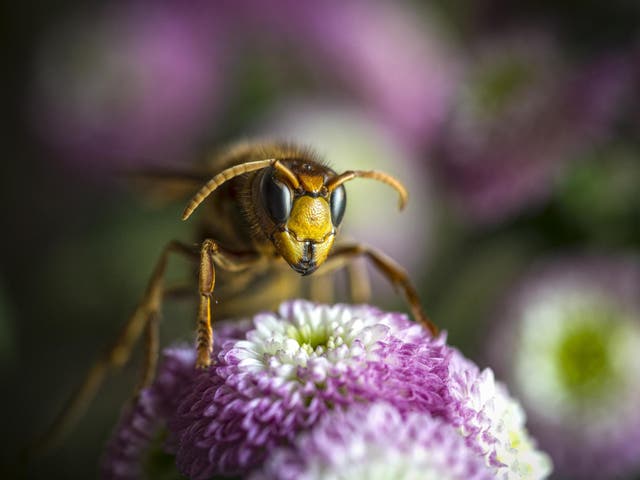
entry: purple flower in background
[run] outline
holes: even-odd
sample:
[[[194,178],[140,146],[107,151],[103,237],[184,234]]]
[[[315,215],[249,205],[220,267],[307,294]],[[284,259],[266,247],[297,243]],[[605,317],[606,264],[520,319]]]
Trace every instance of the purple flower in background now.
[[[292,59],[304,67],[313,87],[320,87],[321,97],[335,96],[338,101],[358,102],[378,117],[378,121],[386,124],[403,143],[410,147],[421,147],[432,140],[446,115],[456,83],[458,67],[452,53],[447,50],[447,42],[436,22],[428,23],[436,17],[427,11],[420,15],[399,2],[336,1],[318,2],[307,0],[277,0],[270,2],[243,0],[234,3],[241,31],[246,32],[245,39],[250,48],[262,47],[261,55],[280,55]]]
[[[444,337],[433,338],[421,327],[400,314],[382,312],[370,306],[319,305],[304,301],[292,301],[281,305],[277,313],[264,313],[255,316],[251,325],[245,323],[233,331],[228,327],[216,330],[215,366],[207,371],[184,375],[185,382],[167,381],[178,376],[161,370],[157,381],[174,388],[153,385],[134,407],[137,414],[124,417],[112,441],[104,472],[133,471],[133,459],[148,448],[150,417],[167,424],[166,452],[175,454],[178,470],[189,478],[202,479],[217,475],[243,475],[259,471],[273,452],[280,448],[304,451],[301,434],[320,435],[323,428],[332,428],[325,419],[344,410],[365,411],[369,406],[381,402],[388,405],[394,420],[421,418],[426,430],[420,433],[407,424],[403,435],[416,435],[419,461],[431,462],[436,472],[449,467],[453,479],[467,470],[478,473],[476,465],[486,464],[499,478],[542,479],[550,472],[550,465],[545,455],[536,450],[524,427],[524,416],[518,406],[494,380],[490,370],[480,373],[477,367],[445,343]],[[451,447],[450,457],[421,458],[424,448],[440,442]],[[148,408],[150,395],[154,403],[165,407]],[[367,455],[375,455],[375,442]],[[453,440],[450,432],[457,432],[458,440]],[[281,470],[274,462],[269,468]],[[402,446],[397,455],[407,452]],[[319,457],[317,467],[324,468]]]
[[[370,109],[406,145],[413,148],[430,142],[448,110],[457,70],[436,27],[427,25],[402,5],[364,2],[322,2],[279,0],[270,3],[242,0],[230,3],[171,5],[144,2],[133,5],[112,7],[71,19],[44,38],[36,61],[31,111],[32,120],[47,142],[77,162],[93,164],[173,161],[193,145],[219,109],[222,85],[242,84],[233,78],[247,66],[275,63],[272,74],[279,84],[275,95],[311,88],[340,99],[350,97]]]
[[[340,478],[358,480],[406,480],[418,478],[428,480],[468,480],[495,479],[495,474],[466,443],[453,426],[440,419],[416,412],[410,412],[403,416],[389,404],[375,403],[369,406],[355,405],[344,411],[338,410],[326,415],[311,432],[301,435],[294,448],[281,448],[272,453],[263,470],[250,478],[254,480],[272,479],[285,480],[306,480],[326,478]]]
[[[182,153],[193,144],[195,136],[201,132],[205,119],[211,118],[216,108],[218,92],[221,82],[221,63],[220,26],[209,18],[205,21],[189,8],[145,3],[105,7],[105,11],[78,15],[52,31],[43,41],[36,61],[34,92],[30,108],[33,120],[45,140],[75,162],[94,167],[145,162],[157,164]]]
[[[503,319],[496,330],[492,352],[494,363],[501,370],[523,402],[531,420],[531,428],[543,447],[550,453],[559,472],[569,478],[596,479],[624,478],[640,473],[640,414],[637,407],[640,402],[640,262],[637,257],[622,258],[591,258],[559,260],[541,265],[526,276],[510,295],[504,310]]]
[[[445,128],[438,149],[440,171],[468,215],[480,222],[497,222],[549,196],[554,178],[576,153],[606,136],[629,85],[630,64],[621,57],[611,55],[580,66],[570,67],[548,35],[538,32],[520,32],[494,39],[479,46],[470,59],[457,103]]]
[[[378,2],[335,2],[332,9],[326,9],[325,16],[311,16],[310,32],[319,50],[335,68],[335,72],[365,104],[373,106],[379,111],[380,119],[387,122],[395,129],[398,136],[416,145],[428,144],[436,133],[448,109],[456,82],[457,69],[451,52],[447,52],[435,26],[427,24],[424,19],[397,4]]]

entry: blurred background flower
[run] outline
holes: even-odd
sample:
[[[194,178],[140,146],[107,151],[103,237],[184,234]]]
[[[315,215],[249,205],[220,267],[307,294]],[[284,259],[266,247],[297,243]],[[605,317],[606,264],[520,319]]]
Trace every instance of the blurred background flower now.
[[[145,2],[136,4],[106,6],[96,11],[85,9],[66,18],[43,37],[36,58],[33,83],[34,95],[30,110],[33,121],[43,138],[54,147],[62,149],[62,155],[89,168],[107,166],[111,163],[130,165],[142,162],[155,165],[184,156],[219,108],[225,53],[220,22],[203,22],[196,7],[180,7]]]
[[[234,3],[234,10],[245,48],[251,51],[258,51],[263,57],[284,56],[284,61],[301,69],[305,81],[302,88],[300,84],[294,85],[286,94],[305,91],[325,96],[330,92],[336,99],[351,102],[356,101],[381,123],[386,124],[398,138],[416,147],[423,146],[432,141],[446,113],[456,81],[459,60],[450,52],[454,45],[446,41],[446,34],[437,20],[439,15],[423,6],[419,15],[403,3],[354,1],[348,2],[331,1],[319,3],[310,1],[280,0],[268,3],[246,0]],[[290,78],[282,81],[290,83]]]
[[[380,121],[388,124],[395,132],[398,137],[418,145],[429,145],[446,113],[456,79],[456,57],[448,51],[430,12],[426,9],[421,16],[392,3],[378,2],[334,2],[333,10],[329,10],[323,15],[313,15],[311,34],[320,55],[325,57],[332,70],[367,108],[375,109]]]
[[[573,65],[562,53],[547,31],[519,30],[487,39],[471,47],[456,105],[444,130],[438,154],[444,178],[450,185],[463,209],[471,219],[481,222],[495,222],[533,205],[538,205],[551,194],[554,180],[577,153],[593,147],[608,134],[615,116],[621,109],[625,91],[630,88],[631,58],[612,57],[594,59],[585,65]]]
[[[10,2],[3,25],[7,40],[5,162],[0,162],[3,256],[0,263],[3,373],[5,422],[0,468],[16,466],[17,450],[47,425],[138,301],[161,247],[172,238],[196,242],[194,226],[178,222],[183,203],[168,200],[151,208],[143,193],[118,182],[107,172],[154,165],[202,168],[207,152],[239,139],[276,135],[309,143],[339,170],[381,168],[406,182],[410,195],[408,210],[398,213],[393,192],[366,180],[347,184],[348,204],[342,240],[356,239],[379,247],[409,270],[429,314],[448,334],[449,341],[477,363],[487,343],[498,344],[497,367],[510,357],[514,367],[501,370],[507,388],[524,398],[524,412],[513,406],[500,383],[478,367],[463,369],[476,391],[467,407],[469,433],[483,431],[508,459],[508,425],[525,447],[528,439],[517,434],[526,413],[544,442],[556,434],[538,413],[543,401],[561,403],[565,413],[576,407],[575,390],[618,392],[617,398],[603,396],[558,421],[557,445],[569,432],[579,439],[554,452],[559,465],[554,478],[571,478],[601,457],[600,440],[593,440],[592,431],[606,427],[611,448],[630,435],[634,412],[623,426],[616,412],[627,412],[638,400],[620,386],[607,384],[610,374],[640,376],[637,363],[582,373],[569,353],[582,351],[583,341],[563,351],[571,386],[552,367],[535,371],[539,390],[518,380],[515,346],[591,337],[613,363],[636,335],[633,302],[618,300],[617,281],[587,285],[600,293],[584,302],[582,279],[635,269],[640,241],[639,38],[640,3],[621,0],[602,2],[473,1],[375,1],[249,0],[160,4],[143,0],[112,5],[64,0],[35,9],[28,2]],[[137,381],[136,359],[111,381],[57,454],[44,458],[26,473],[29,478],[92,478],[121,406]],[[193,341],[193,302],[167,302],[161,330],[163,345]],[[541,337],[526,337],[516,314],[511,328],[498,327],[493,317],[501,301],[535,313],[545,305],[555,321],[540,329]],[[136,444],[150,427],[153,401],[128,412],[140,429],[125,431],[111,446],[125,472]],[[547,278],[559,294],[551,298],[513,287],[525,275],[524,286],[537,283],[532,264],[568,252],[581,252],[588,259],[554,263]],[[593,469],[603,477],[638,478],[632,444],[619,447]],[[376,307],[404,309],[404,304],[386,284],[374,288]],[[577,321],[584,315],[567,315],[564,306],[577,303],[588,312],[589,329]],[[169,285],[192,270],[172,260]],[[548,351],[534,351],[529,356],[557,367]],[[502,417],[501,429],[481,422],[488,414]],[[154,455],[162,441],[158,436],[144,455]],[[600,258],[597,274],[588,258]],[[16,478],[12,468],[3,477]]]
[[[532,429],[544,448],[552,454],[557,470],[571,478],[623,478],[638,471],[640,464],[640,416],[636,407],[640,400],[640,265],[637,257],[621,258],[592,258],[556,260],[540,266],[525,276],[519,286],[508,294],[509,301],[500,325],[496,327],[491,352],[495,364],[521,399],[531,418]]]

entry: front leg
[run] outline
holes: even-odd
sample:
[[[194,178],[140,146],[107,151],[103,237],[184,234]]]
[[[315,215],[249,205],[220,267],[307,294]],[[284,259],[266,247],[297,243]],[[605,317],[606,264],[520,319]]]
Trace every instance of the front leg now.
[[[213,240],[208,239],[203,242],[200,252],[199,285],[199,291],[200,299],[198,313],[196,346],[197,344],[197,354],[196,367],[200,369],[209,367],[211,363],[211,353],[213,349],[213,332],[211,323],[211,300],[215,285],[215,271],[216,265],[225,270],[236,272],[244,270],[257,264],[261,257],[258,253],[237,254],[226,251]]]
[[[411,309],[413,317],[421,324],[430,331],[433,336],[437,336],[438,328],[427,316],[422,307],[416,290],[410,280],[406,271],[393,260],[381,252],[368,246],[359,243],[337,246],[330,255],[325,263],[324,267],[330,270],[342,267],[349,264],[356,258],[362,256],[366,257],[381,274],[390,281],[395,288],[400,290],[405,298]]]

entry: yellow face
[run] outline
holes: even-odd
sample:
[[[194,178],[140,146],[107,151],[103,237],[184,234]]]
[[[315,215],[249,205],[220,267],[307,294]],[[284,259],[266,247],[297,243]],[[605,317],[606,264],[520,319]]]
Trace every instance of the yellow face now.
[[[282,230],[275,232],[273,236],[273,242],[278,252],[293,269],[303,275],[311,274],[325,261],[333,245],[335,237],[335,230],[332,220],[330,205],[325,198],[303,195],[294,200],[289,217]]]
[[[335,173],[323,165],[304,160],[290,162],[293,171],[280,172],[274,168],[266,169],[259,178],[259,189],[253,191],[260,196],[256,198],[263,209],[264,214],[258,216],[262,230],[271,241],[277,253],[297,272],[303,275],[309,275],[327,260],[334,243],[337,230],[340,224],[345,210],[346,202],[344,187],[340,186],[331,191],[325,187],[325,179]]]

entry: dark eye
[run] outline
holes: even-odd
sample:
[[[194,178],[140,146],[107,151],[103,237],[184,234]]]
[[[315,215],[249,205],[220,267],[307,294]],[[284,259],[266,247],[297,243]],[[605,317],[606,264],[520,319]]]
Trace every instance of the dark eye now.
[[[330,205],[332,220],[335,227],[339,226],[343,218],[345,210],[346,204],[346,192],[343,185],[341,185],[333,191],[330,198]]]
[[[273,178],[273,171],[269,168],[264,174],[262,178],[260,187],[263,204],[271,218],[276,223],[283,223],[288,219],[292,206],[292,197],[289,188],[284,184]]]

